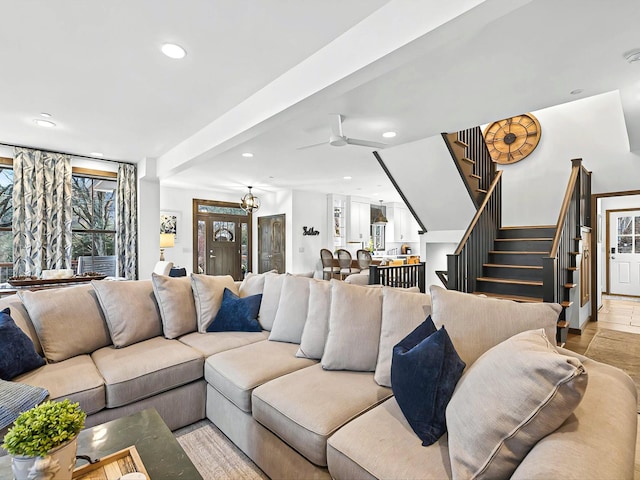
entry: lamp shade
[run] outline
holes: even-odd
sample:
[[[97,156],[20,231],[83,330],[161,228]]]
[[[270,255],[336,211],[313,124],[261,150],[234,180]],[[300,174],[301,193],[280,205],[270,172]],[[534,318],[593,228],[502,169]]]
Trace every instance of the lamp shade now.
[[[175,235],[173,234],[161,233],[160,236],[160,248],[169,248],[174,247],[174,241]]]

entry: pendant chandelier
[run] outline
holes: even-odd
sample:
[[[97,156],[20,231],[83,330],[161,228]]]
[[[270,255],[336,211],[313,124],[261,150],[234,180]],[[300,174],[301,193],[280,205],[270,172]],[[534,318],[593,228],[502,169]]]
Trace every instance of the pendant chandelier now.
[[[380,200],[380,208],[373,222],[374,225],[385,225],[388,223],[388,219],[386,217],[383,212],[383,208],[384,208],[382,204],[384,200]]]
[[[259,198],[253,195],[251,191],[252,186],[248,186],[249,192],[243,196],[240,203],[240,207],[245,211],[250,214],[253,212],[258,210],[260,206],[260,202]]]

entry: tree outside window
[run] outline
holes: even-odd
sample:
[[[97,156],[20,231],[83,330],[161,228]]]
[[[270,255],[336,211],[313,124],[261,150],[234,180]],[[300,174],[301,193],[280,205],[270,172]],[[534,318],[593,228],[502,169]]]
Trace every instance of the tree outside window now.
[[[12,202],[13,182],[13,172],[12,168],[0,168],[0,282],[6,282],[13,274],[13,241],[12,224],[13,206]]]

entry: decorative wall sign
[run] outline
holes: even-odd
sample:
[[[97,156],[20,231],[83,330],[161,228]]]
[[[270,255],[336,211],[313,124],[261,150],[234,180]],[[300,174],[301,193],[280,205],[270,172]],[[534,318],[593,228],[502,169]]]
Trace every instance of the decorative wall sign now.
[[[303,236],[315,236],[320,234],[320,232],[316,230],[315,229],[312,225],[312,227],[303,226]]]

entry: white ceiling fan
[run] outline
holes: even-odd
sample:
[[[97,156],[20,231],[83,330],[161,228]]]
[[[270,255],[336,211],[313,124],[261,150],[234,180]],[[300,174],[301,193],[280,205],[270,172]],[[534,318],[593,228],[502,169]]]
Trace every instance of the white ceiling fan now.
[[[331,114],[331,133],[328,142],[327,141],[315,144],[299,147],[298,150],[300,150],[328,144],[332,146],[343,147],[341,146],[350,145],[366,147],[378,149],[382,149],[388,146],[387,144],[373,141],[350,138],[343,134],[342,125],[342,115],[338,114]]]

